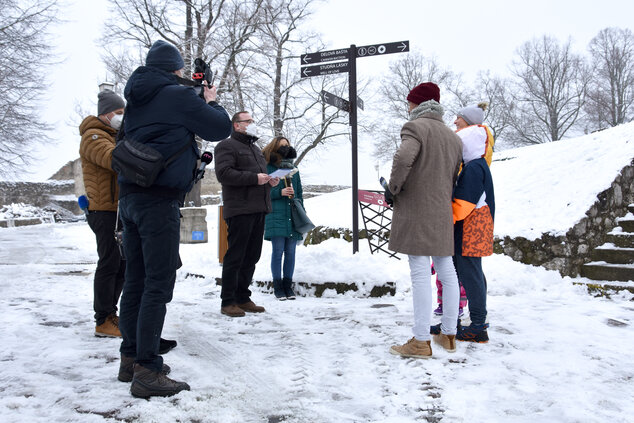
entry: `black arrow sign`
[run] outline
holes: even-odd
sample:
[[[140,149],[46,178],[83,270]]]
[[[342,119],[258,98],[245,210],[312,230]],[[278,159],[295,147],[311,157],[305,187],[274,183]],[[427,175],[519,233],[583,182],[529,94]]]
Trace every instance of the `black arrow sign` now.
[[[399,53],[409,51],[409,40],[404,41],[370,45],[358,47],[356,57],[367,57],[386,54]],[[319,63],[346,60],[348,60],[349,51],[348,47],[343,49],[331,50],[320,52],[303,54],[300,58],[301,66],[306,66]]]
[[[301,78],[310,77],[347,72],[349,71],[349,64],[346,60],[345,62],[337,62],[319,65],[302,67],[301,70]]]
[[[300,58],[301,62],[301,66],[316,64],[318,63],[335,61],[346,60],[348,59],[349,49],[345,47],[344,49],[332,50],[314,53],[303,54]]]
[[[386,54],[399,53],[409,51],[409,41],[399,41],[401,42],[396,42],[379,44],[357,47],[357,57],[366,57]]]
[[[322,89],[321,94],[322,101],[326,103],[336,107],[344,111],[349,112],[350,108],[350,103],[346,100]]]
[[[321,94],[322,101],[338,108],[341,110],[349,112],[350,110],[350,105],[349,101],[335,95],[322,89]],[[357,97],[357,104],[359,108],[363,110],[363,102],[361,98]]]

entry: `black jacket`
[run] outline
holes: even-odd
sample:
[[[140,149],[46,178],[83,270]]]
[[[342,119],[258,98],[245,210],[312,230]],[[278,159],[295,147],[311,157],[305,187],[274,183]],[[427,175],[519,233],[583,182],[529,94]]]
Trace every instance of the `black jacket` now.
[[[271,213],[270,184],[258,185],[257,173],[267,173],[266,161],[260,149],[254,144],[257,138],[241,133],[232,132],[231,137],[222,141],[214,149],[215,163],[215,171],[218,181],[222,184],[223,210],[223,217],[228,218],[238,215],[257,213]]]
[[[129,79],[124,90],[127,105],[124,126],[126,136],[152,147],[159,151],[166,159],[180,150],[188,142],[192,146],[170,164],[158,177],[154,185],[148,188],[143,188],[119,176],[121,197],[131,192],[149,192],[181,199],[192,188],[197,158],[201,155],[194,140],[194,133],[207,141],[217,141],[229,136],[232,126],[230,118],[224,108],[214,102],[207,104],[192,88],[179,85],[175,75],[154,67],[141,66],[135,70]]]

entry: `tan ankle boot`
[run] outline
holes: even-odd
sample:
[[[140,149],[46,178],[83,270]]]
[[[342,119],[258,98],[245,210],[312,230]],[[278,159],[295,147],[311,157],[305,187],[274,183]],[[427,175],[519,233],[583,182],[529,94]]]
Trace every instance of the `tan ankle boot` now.
[[[456,351],[455,335],[447,335],[443,333],[439,334],[433,335],[433,339],[435,343],[443,347],[447,351],[452,353]]]
[[[399,355],[404,357],[421,358],[430,358],[432,355],[432,351],[430,341],[421,341],[417,340],[413,337],[403,345],[395,345],[390,348],[390,353],[395,355]]]
[[[118,327],[118,317],[116,321],[113,317],[115,315],[109,315],[104,322],[100,325],[96,326],[95,331],[95,336],[100,337],[122,337]]]

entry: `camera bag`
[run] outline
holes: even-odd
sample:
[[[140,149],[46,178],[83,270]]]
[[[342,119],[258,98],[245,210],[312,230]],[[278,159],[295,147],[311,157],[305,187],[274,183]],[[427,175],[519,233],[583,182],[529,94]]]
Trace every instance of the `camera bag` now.
[[[142,187],[150,187],[154,182],[162,170],[166,167],[189,148],[191,142],[187,142],[178,152],[171,156],[166,160],[160,152],[151,147],[127,138],[123,138],[115,147],[112,154],[112,168],[117,174],[122,175],[130,181]]]
[[[163,170],[190,147],[191,141],[189,141],[177,152],[166,160],[160,152],[149,146],[126,137],[124,130],[124,125],[126,114],[124,113],[123,122],[116,138],[116,145],[112,153],[112,160],[111,165],[113,170],[118,174],[123,176],[128,180],[142,187],[146,188],[152,186],[159,174]]]

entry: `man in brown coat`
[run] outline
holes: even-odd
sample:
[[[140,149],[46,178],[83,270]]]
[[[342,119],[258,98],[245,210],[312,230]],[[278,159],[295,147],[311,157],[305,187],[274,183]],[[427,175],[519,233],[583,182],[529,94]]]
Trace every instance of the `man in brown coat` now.
[[[454,252],[452,205],[452,192],[458,173],[462,157],[462,144],[459,137],[445,125],[442,119],[443,109],[439,103],[440,95],[438,86],[430,82],[425,82],[412,89],[408,96],[410,119],[401,129],[401,144],[394,157],[389,184],[389,190],[393,196],[393,217],[389,245],[389,249],[408,255],[412,285],[414,313],[413,337],[405,344],[391,347],[390,352],[397,355],[419,358],[431,357],[430,335],[431,303],[431,256],[439,278],[442,282],[444,311],[441,323],[442,333],[434,336],[434,340],[450,352],[455,351],[455,337],[457,326],[459,295],[458,281],[452,260]]]
[[[98,254],[99,258],[94,278],[94,308],[96,324],[95,335],[101,337],[121,337],[118,326],[117,307],[124,283],[125,262],[122,258],[114,237],[117,214],[118,193],[117,174],[111,169],[112,152],[115,146],[115,137],[121,124],[125,105],[123,99],[112,91],[104,90],[98,94],[98,116],[88,116],[82,122],[79,128],[82,139],[79,150],[86,193],[89,202],[86,220],[96,237]]]

